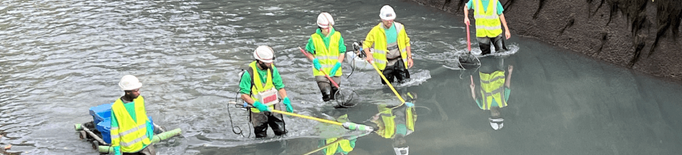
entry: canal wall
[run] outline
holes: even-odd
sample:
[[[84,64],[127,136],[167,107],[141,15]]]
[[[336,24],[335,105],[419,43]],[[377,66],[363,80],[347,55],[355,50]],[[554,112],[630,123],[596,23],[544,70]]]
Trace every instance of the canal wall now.
[[[545,42],[591,57],[620,66],[628,68],[654,76],[677,82],[682,82],[682,42],[680,33],[682,14],[682,1],[677,0],[541,0],[499,0],[505,9],[504,14],[513,37],[518,35],[537,38]],[[444,12],[463,16],[464,5],[470,0],[411,0],[417,3],[437,9]],[[469,11],[469,19],[473,21],[473,10]]]

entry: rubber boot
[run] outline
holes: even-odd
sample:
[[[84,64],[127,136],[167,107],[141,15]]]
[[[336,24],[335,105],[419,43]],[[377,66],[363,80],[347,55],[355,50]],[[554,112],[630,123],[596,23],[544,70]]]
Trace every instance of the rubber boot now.
[[[334,87],[331,87],[330,95],[329,95],[330,97],[329,98],[330,100],[334,100],[335,98],[336,93],[338,92],[338,88]]]

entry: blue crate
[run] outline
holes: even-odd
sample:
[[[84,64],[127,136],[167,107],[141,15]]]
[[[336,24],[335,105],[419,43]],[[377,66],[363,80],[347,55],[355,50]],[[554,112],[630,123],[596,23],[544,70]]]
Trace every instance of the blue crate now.
[[[97,124],[96,123],[96,128],[101,134],[102,138],[106,143],[110,144],[111,142],[111,138],[110,133],[111,123],[110,118],[106,118],[106,119]]]
[[[113,103],[107,103],[109,104],[104,104],[92,107],[89,110],[90,115],[93,116],[93,120],[95,125],[99,124],[100,122],[105,120],[106,119],[110,119],[111,115],[111,107]]]

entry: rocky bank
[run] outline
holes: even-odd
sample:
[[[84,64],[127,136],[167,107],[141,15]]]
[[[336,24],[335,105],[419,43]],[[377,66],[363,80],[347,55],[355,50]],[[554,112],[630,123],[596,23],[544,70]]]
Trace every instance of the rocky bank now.
[[[504,14],[513,37],[518,35],[534,37],[556,46],[562,47],[591,57],[651,75],[682,83],[682,42],[680,33],[682,16],[682,0],[500,0],[505,10]],[[417,3],[435,8],[445,12],[463,16],[464,5],[470,0],[411,0]],[[473,12],[471,11],[468,16],[473,22]]]

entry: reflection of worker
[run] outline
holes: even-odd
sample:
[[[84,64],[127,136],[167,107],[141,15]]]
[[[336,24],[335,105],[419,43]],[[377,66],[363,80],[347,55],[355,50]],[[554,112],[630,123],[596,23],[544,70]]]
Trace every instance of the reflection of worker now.
[[[268,125],[272,128],[275,134],[279,136],[287,133],[282,114],[276,114],[269,112],[272,107],[277,110],[281,110],[281,105],[279,102],[278,98],[283,98],[282,103],[285,105],[288,112],[293,112],[293,108],[288,97],[281,77],[277,69],[273,63],[274,57],[275,59],[274,52],[269,46],[259,46],[254,52],[255,61],[251,62],[241,78],[240,83],[240,88],[241,98],[245,101],[244,106],[251,105],[256,108],[250,108],[250,118],[253,125],[256,138],[266,137]]]
[[[120,88],[124,91],[124,95],[115,101],[112,105],[112,114],[110,134],[112,143],[110,144],[114,149],[114,154],[118,155],[122,154],[133,154],[156,155],[155,151],[151,141],[153,137],[153,126],[146,114],[144,98],[140,94],[139,90],[143,84],[133,75],[124,75],[119,83]]]
[[[387,139],[391,139],[394,141],[392,145],[394,150],[397,155],[407,155],[409,152],[409,147],[406,142],[405,137],[415,131],[414,124],[416,122],[417,116],[414,108],[414,104],[410,102],[406,102],[403,106],[398,107],[394,107],[388,106],[384,104],[378,105],[379,113],[372,118],[371,122],[374,123],[376,131],[375,132],[380,136]]]
[[[312,54],[306,56],[313,61],[313,74],[320,90],[322,94],[322,98],[324,102],[334,99],[334,96],[338,89],[337,87],[332,87],[330,81],[325,77],[324,73],[327,73],[334,81],[338,83],[342,74],[342,63],[345,56],[346,47],[341,33],[334,29],[334,21],[331,15],[327,12],[323,12],[318,15],[317,22],[318,28],[314,34],[312,34],[306,46],[306,51]]]
[[[353,137],[346,139],[347,138],[337,137],[333,137],[335,138],[330,138],[324,139],[320,141],[320,147],[324,147],[326,148],[321,151],[323,151],[325,155],[329,155],[340,154],[346,155],[354,149],[357,138],[358,137]],[[349,122],[347,114],[337,117],[336,121],[342,123]]]
[[[471,85],[470,85],[472,97],[476,102],[481,110],[490,110],[490,117],[489,119],[491,127],[495,130],[500,130],[503,126],[503,119],[500,112],[500,108],[506,107],[509,96],[511,91],[510,87],[511,77],[514,66],[508,65],[508,73],[505,79],[505,72],[503,68],[503,61],[504,60],[492,57],[486,57],[481,60],[481,67],[479,73],[481,89],[480,88],[481,95],[478,99],[475,94],[475,86],[473,81],[473,77],[471,77]]]
[[[474,9],[474,15],[476,27],[476,37],[479,43],[479,47],[481,51],[481,55],[486,55],[491,53],[490,44],[492,43],[497,51],[499,51],[506,47],[504,46],[504,42],[502,38],[502,25],[504,28],[504,32],[505,39],[509,39],[511,36],[509,29],[507,25],[505,17],[503,13],[504,9],[499,1],[500,0],[471,0],[464,6],[464,23],[468,25],[470,22],[468,17],[468,13],[470,9]]]
[[[413,63],[410,45],[410,38],[408,37],[403,24],[394,21],[396,14],[391,6],[385,5],[381,8],[380,13],[381,23],[373,27],[367,35],[362,45],[368,61],[374,61],[378,69],[379,69],[389,82],[393,82],[395,77],[400,84],[411,77],[410,76],[408,69],[412,67]],[[384,85],[386,81],[381,80]],[[369,51],[373,48],[372,52]]]

